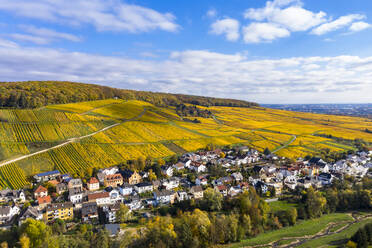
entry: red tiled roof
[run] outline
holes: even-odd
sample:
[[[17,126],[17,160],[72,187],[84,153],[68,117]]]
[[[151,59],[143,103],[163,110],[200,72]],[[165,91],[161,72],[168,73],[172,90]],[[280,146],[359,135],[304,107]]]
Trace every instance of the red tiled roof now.
[[[99,183],[98,179],[94,177],[90,178],[90,179],[88,183],[91,184]]]
[[[47,192],[47,189],[41,185],[39,185],[39,186],[35,191],[34,193]]]
[[[59,182],[56,180],[51,180],[47,182],[51,184],[54,186],[56,186]]]
[[[106,198],[110,196],[109,193],[110,192],[100,192],[96,193],[88,194],[88,201],[91,201],[102,198]]]
[[[123,178],[121,174],[117,173],[118,174],[108,175],[104,178],[107,180],[122,180]]]
[[[51,203],[51,198],[49,194],[48,196],[40,197],[37,198],[38,203],[39,205],[43,204],[47,204]]]
[[[222,191],[227,189],[228,188],[224,185],[218,185],[217,187],[219,191]]]

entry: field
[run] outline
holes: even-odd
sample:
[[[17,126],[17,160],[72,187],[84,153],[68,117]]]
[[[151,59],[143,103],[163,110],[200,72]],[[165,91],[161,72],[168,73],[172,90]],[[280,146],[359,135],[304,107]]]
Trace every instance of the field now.
[[[32,110],[0,109],[0,166],[1,170],[0,187],[18,188],[28,183],[26,178],[40,172],[56,169],[74,174],[82,174],[90,167],[100,168],[110,166],[130,160],[150,156],[154,158],[167,157],[177,153],[201,149],[212,143],[220,146],[244,144],[262,151],[267,148],[278,155],[294,159],[308,155],[315,155],[324,150],[340,152],[356,149],[352,146],[339,143],[334,139],[320,137],[315,134],[324,134],[351,140],[361,138],[372,143],[372,134],[365,132],[365,128],[372,130],[372,120],[361,118],[324,115],[259,108],[208,107],[213,114],[213,118],[197,118],[201,123],[195,123],[183,120],[175,112],[175,107],[159,107],[146,102],[130,100],[109,99],[105,100],[58,105],[52,105]],[[18,160],[19,156],[26,156]],[[15,173],[18,177],[11,177]]]
[[[282,238],[286,238],[290,237],[291,238],[302,237],[306,235],[315,235],[327,226],[331,222],[351,221],[353,219],[350,215],[342,213],[331,214],[322,216],[321,218],[303,221],[293,226],[289,227],[282,228],[278,230],[272,231],[262,234],[250,239],[242,241],[240,243],[229,246],[232,247],[241,247],[258,245],[262,245],[279,240]]]

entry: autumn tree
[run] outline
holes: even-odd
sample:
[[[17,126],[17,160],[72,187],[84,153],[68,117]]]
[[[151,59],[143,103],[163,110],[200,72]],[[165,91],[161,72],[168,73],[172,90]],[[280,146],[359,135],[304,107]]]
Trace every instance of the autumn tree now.
[[[128,221],[132,218],[132,213],[130,209],[124,204],[120,204],[120,208],[119,209],[116,213],[116,217],[117,219],[120,223],[124,223]]]

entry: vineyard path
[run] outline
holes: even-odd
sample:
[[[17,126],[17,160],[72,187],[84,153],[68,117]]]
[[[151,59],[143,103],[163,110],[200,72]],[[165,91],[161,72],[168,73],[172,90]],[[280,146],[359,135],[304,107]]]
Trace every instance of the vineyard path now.
[[[78,141],[85,138],[90,137],[94,135],[105,131],[115,127],[129,121],[133,121],[138,119],[140,118],[146,113],[147,109],[145,107],[144,110],[137,116],[131,119],[124,120],[118,123],[116,123],[94,132],[87,135],[71,138],[60,144],[49,148],[45,149],[32,153],[18,157],[13,159],[7,160],[0,162],[0,167],[19,161],[30,157],[56,149]]]

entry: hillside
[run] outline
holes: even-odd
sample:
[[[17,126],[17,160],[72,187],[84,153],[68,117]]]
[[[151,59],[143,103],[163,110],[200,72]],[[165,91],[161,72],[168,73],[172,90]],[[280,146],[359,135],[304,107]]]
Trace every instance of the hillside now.
[[[141,91],[119,89],[91,84],[75,83],[71,82],[49,81],[29,81],[27,82],[0,82],[0,107],[17,108],[35,108],[52,104],[62,104],[105,99],[118,98],[124,100],[140,100],[163,106],[175,105],[185,103],[207,106],[233,106],[246,107],[257,106],[257,103],[250,102],[232,99],[225,99],[188,95],[160,93]]]
[[[215,106],[206,108],[213,113],[213,118],[196,117],[201,123],[195,123],[182,120],[176,113],[176,107],[159,107],[147,102],[133,100],[108,99],[104,100],[58,105],[51,105],[38,109],[0,109],[0,181],[1,187],[19,188],[27,184],[27,177],[40,172],[57,169],[64,173],[81,174],[86,172],[89,167],[100,168],[115,165],[126,161],[150,156],[154,158],[167,157],[174,154],[201,149],[212,143],[221,146],[237,144],[245,144],[262,151],[267,147],[278,155],[293,158],[336,152],[344,152],[355,149],[353,142],[345,140],[363,139],[368,142],[372,142],[372,134],[364,132],[365,128],[372,129],[372,123],[369,119],[350,117],[321,115],[260,108],[240,108]]]

